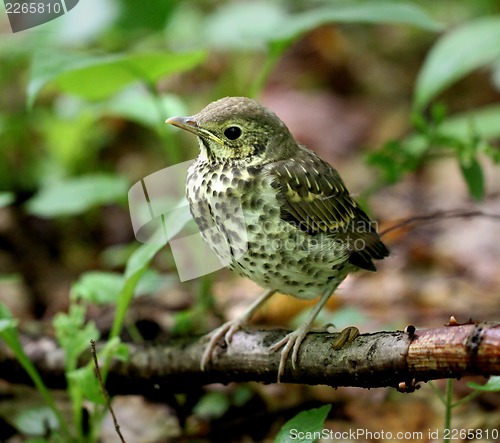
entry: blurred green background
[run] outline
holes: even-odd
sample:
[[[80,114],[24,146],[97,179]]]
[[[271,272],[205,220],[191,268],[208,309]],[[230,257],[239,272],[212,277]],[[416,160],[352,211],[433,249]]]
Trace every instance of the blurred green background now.
[[[169,248],[147,251],[135,240],[128,211],[127,192],[142,177],[198,155],[195,139],[163,123],[169,116],[194,114],[213,100],[230,95],[253,96],[275,111],[297,137],[337,168],[352,192],[385,229],[403,218],[441,210],[468,208],[500,214],[499,140],[500,132],[500,5],[497,0],[458,1],[263,1],[81,0],[74,9],[52,22],[14,34],[3,10],[0,19],[0,298],[22,329],[55,335],[66,352],[75,344],[64,342],[64,317],[81,333],[82,353],[91,333],[106,339],[121,336],[123,340],[161,341],[171,336],[204,334],[248,305],[260,288],[225,271],[180,284]],[[363,330],[443,325],[452,314],[465,319],[498,320],[500,289],[498,223],[482,218],[452,220],[387,236],[393,255],[379,265],[380,273],[348,279],[319,322],[341,326],[354,323]],[[407,398],[388,390],[369,391],[293,386],[248,385],[200,389],[183,396],[167,396],[164,404],[128,397],[115,399],[121,411],[149,411],[135,420],[155,430],[153,438],[129,433],[129,441],[273,441],[283,423],[300,410],[332,402],[325,426],[332,429],[365,428],[414,431],[442,426],[443,411],[438,398],[428,387]],[[44,436],[43,414],[27,420],[20,420],[43,403],[36,397],[24,407],[16,403],[18,389],[3,383],[0,388],[9,402],[0,408],[6,430],[0,440],[14,442],[21,434]],[[453,427],[499,428],[500,424],[500,397],[491,392],[457,410]],[[283,296],[255,321],[276,326],[297,323],[305,304]],[[92,421],[92,431],[85,431],[79,411],[67,431],[77,441],[117,441],[108,419]],[[57,400],[64,414],[83,405],[75,390]],[[460,399],[471,391],[465,384],[457,384],[453,394]],[[65,313],[77,304],[85,310]],[[414,412],[401,416],[401,407]]]

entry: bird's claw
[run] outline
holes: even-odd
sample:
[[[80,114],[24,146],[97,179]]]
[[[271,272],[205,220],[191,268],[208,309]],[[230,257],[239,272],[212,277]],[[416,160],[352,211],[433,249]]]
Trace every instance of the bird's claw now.
[[[292,350],[292,358],[291,356],[292,368],[295,370],[297,366],[298,354],[301,345],[308,332],[308,328],[298,328],[298,329],[288,334],[282,339],[273,345],[272,345],[270,349],[275,352],[282,348],[278,370],[278,375],[277,380],[279,384],[284,373],[287,358]]]
[[[215,350],[220,339],[223,338],[226,345],[229,346],[235,333],[240,329],[241,329],[242,323],[239,319],[236,319],[225,323],[207,335],[209,338],[209,342],[206,347],[202,355],[200,367],[203,372],[206,366],[212,359],[213,354]]]
[[[285,368],[286,362],[291,350],[292,352],[291,361],[294,371],[297,367],[298,354],[301,345],[306,336],[308,331],[307,327],[301,327],[296,330],[288,334],[282,339],[269,348],[276,353],[282,347],[277,380],[280,384]],[[341,331],[332,344],[333,349],[338,350],[347,344],[351,343],[359,334],[359,330],[355,327],[348,327]]]
[[[229,346],[235,333],[240,330],[243,325],[247,323],[257,309],[276,292],[273,290],[266,290],[241,316],[224,324],[207,335],[209,341],[203,353],[200,364],[201,370],[203,371],[211,359],[220,339],[224,337],[224,341],[227,346]]]

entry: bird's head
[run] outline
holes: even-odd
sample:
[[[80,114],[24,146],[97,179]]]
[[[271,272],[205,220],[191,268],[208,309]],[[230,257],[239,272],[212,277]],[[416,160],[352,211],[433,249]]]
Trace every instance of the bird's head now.
[[[193,133],[198,136],[202,156],[206,157],[208,161],[221,162],[228,162],[242,160],[254,163],[273,161],[291,156],[298,147],[293,137],[284,123],[271,111],[254,100],[243,97],[227,97],[211,103],[197,114],[189,117],[170,117],[166,122]]]

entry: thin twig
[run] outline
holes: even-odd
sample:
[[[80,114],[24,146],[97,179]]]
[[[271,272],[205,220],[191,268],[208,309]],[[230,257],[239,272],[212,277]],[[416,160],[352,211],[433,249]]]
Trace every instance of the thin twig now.
[[[112,416],[115,429],[122,443],[126,443],[126,442],[120,431],[120,426],[111,405],[110,399],[103,382],[98,362],[96,350],[96,345],[95,340],[91,339],[90,341],[91,347],[91,352],[95,366],[97,378],[102,392],[105,399],[106,405]]]
[[[443,211],[437,211],[433,213],[425,215],[410,217],[399,222],[394,225],[389,227],[381,232],[378,236],[382,237],[395,230],[406,226],[415,225],[422,225],[422,224],[434,222],[446,219],[459,218],[463,218],[482,217],[500,220],[500,214],[492,214],[486,213],[480,210],[471,210],[455,209],[457,210]]]

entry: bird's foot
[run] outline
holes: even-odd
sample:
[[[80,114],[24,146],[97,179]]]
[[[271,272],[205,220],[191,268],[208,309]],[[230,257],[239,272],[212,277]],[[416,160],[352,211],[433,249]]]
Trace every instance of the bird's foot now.
[[[309,325],[303,324],[298,328],[270,347],[272,351],[276,352],[283,347],[280,358],[277,380],[279,384],[285,368],[287,358],[292,350],[292,355],[291,360],[293,369],[296,369],[296,365],[298,356],[299,349],[309,330]]]
[[[208,334],[209,342],[203,353],[200,365],[202,372],[212,358],[216,347],[220,339],[224,337],[225,344],[229,346],[232,340],[233,336],[242,326],[248,322],[253,315],[265,301],[269,299],[275,292],[275,290],[266,290],[258,299],[254,301],[240,317],[225,323],[221,326]]]
[[[271,348],[272,351],[276,352],[283,347],[280,358],[277,381],[280,383],[285,369],[286,361],[291,351],[292,351],[292,355],[291,359],[292,363],[292,368],[296,370],[299,349],[309,330],[308,324],[302,325],[294,331],[288,334],[282,339],[276,343]],[[332,344],[333,350],[338,350],[350,343],[359,335],[359,330],[355,327],[347,327],[336,337]]]
[[[244,322],[240,319],[234,319],[236,320],[229,321],[225,323],[207,335],[209,338],[209,342],[203,353],[200,366],[201,370],[204,371],[206,366],[211,360],[214,352],[217,346],[220,339],[223,338],[226,345],[229,346],[232,340],[233,336],[242,326]]]

